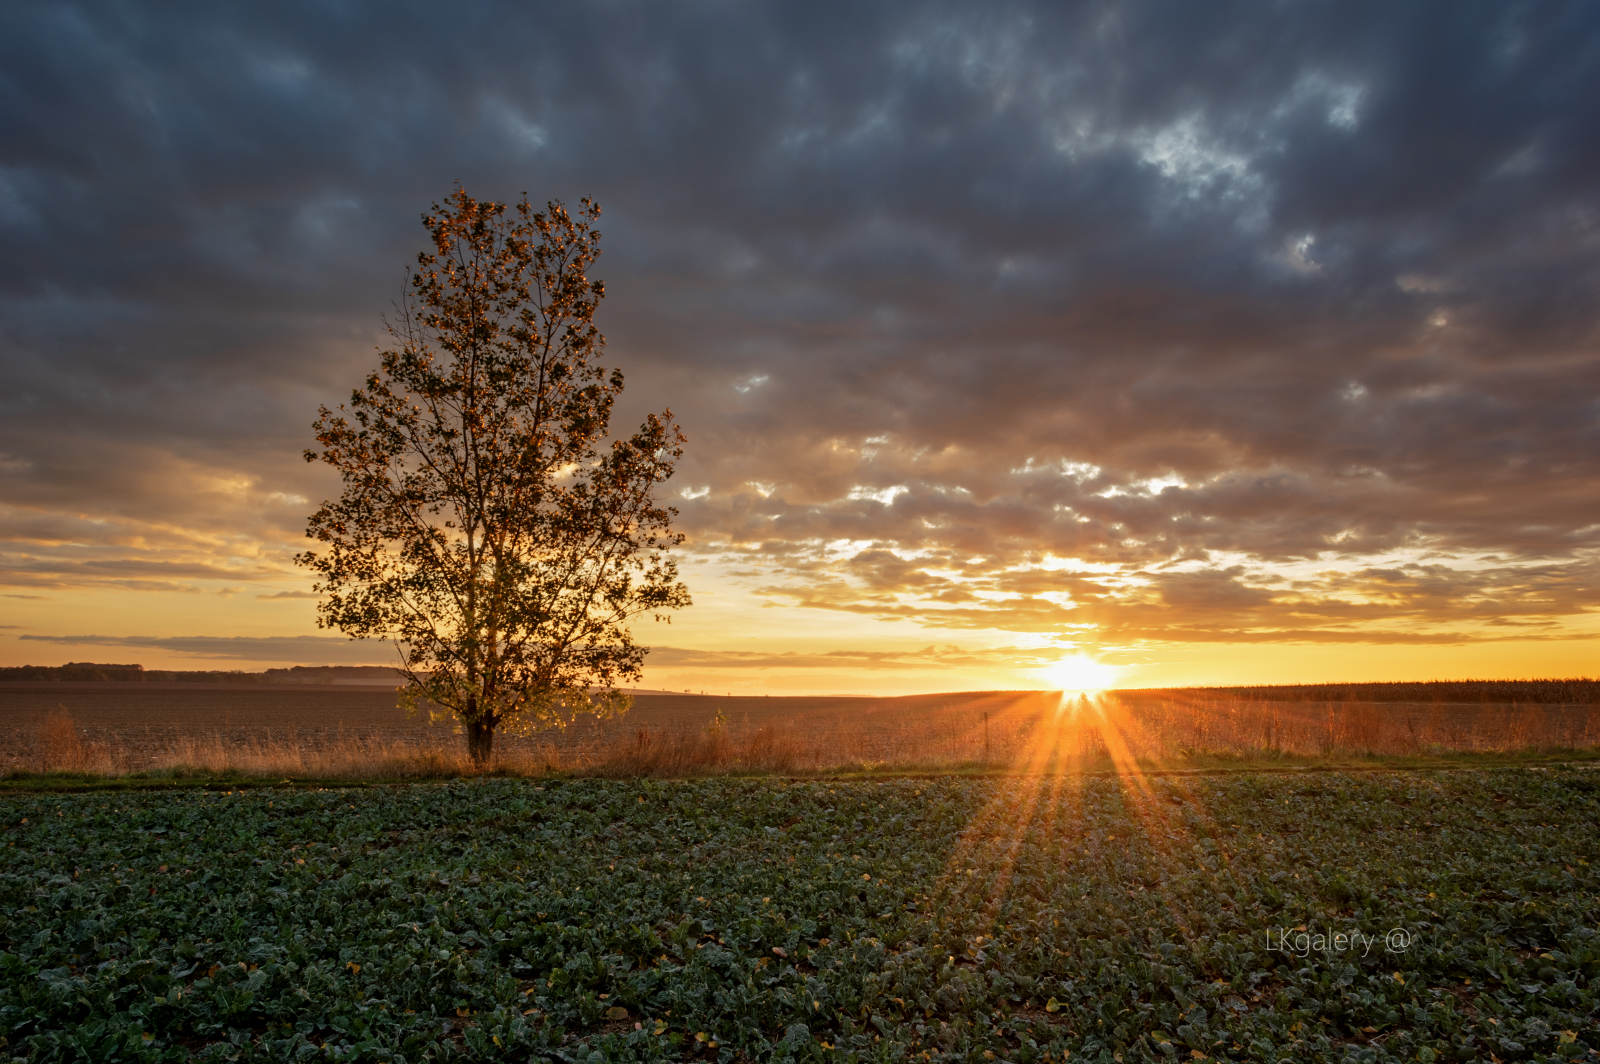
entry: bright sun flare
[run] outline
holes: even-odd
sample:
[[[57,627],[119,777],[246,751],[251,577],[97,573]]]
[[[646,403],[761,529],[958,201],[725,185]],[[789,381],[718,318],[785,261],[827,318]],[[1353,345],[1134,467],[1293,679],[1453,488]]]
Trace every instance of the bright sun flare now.
[[[1044,670],[1052,685],[1064,691],[1098,691],[1109,687],[1116,677],[1114,668],[1082,656],[1075,656],[1063,659]]]

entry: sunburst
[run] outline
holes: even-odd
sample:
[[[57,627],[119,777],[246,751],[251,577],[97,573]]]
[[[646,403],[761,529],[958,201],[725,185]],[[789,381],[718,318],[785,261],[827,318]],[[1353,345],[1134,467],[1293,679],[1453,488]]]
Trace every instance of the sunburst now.
[[[1063,691],[1092,693],[1104,690],[1112,685],[1117,677],[1115,667],[1098,662],[1084,655],[1075,655],[1061,659],[1043,670],[1052,687]]]

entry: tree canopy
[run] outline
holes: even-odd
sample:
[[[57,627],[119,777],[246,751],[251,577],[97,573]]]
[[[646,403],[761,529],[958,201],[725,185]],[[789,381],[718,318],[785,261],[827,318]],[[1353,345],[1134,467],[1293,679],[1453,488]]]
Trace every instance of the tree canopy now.
[[[677,510],[657,504],[653,489],[671,476],[686,439],[668,410],[649,416],[633,436],[608,441],[612,405],[623,388],[622,372],[598,364],[605,340],[592,319],[606,289],[588,274],[600,252],[599,205],[585,198],[575,214],[553,201],[543,209],[475,200],[461,189],[423,216],[433,249],[420,254],[377,369],[336,411],[323,406],[315,426],[318,444],[304,456],[339,470],[344,491],[309,518],[307,536],[323,545],[296,558],[318,574],[319,623],[358,638],[391,638],[400,650],[412,705],[423,699],[461,722],[474,761],[491,757],[495,732],[569,721],[577,711],[615,712],[627,705],[616,685],[638,679],[647,649],[634,642],[628,622],[691,604],[669,551],[684,538],[670,527]]]

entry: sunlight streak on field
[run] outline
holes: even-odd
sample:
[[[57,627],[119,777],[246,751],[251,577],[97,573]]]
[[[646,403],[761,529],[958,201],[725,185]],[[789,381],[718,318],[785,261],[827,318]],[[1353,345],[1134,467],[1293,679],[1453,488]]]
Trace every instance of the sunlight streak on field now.
[[[1220,896],[1232,898],[1245,889],[1227,849],[1211,848],[1202,840],[1227,836],[1202,803],[1200,793],[1183,778],[1156,780],[1135,753],[1157,740],[1112,697],[1061,693],[1052,711],[1042,712],[1031,742],[1010,765],[1012,779],[996,781],[997,792],[971,819],[951,853],[938,880],[931,909],[952,946],[966,951],[951,954],[947,963],[976,969],[983,963],[986,948],[1014,932],[1005,915],[1025,848],[1106,855],[1135,848],[1145,854],[1140,875],[1144,888],[1128,887],[1127,895],[1145,918],[1181,928],[1187,936],[1204,934],[1170,881],[1178,869],[1200,866],[1200,874]],[[1113,801],[1136,830],[1132,835],[1103,834],[1091,827],[1107,810],[1085,806],[1083,753],[1090,746],[1103,750],[1118,784]]]

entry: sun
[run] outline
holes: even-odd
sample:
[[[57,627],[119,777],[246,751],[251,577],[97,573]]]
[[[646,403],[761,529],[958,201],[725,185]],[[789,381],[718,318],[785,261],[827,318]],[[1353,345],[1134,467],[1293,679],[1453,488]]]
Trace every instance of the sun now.
[[[1066,691],[1096,692],[1108,688],[1115,681],[1115,668],[1095,661],[1085,656],[1075,655],[1061,660],[1043,670],[1053,687]]]

